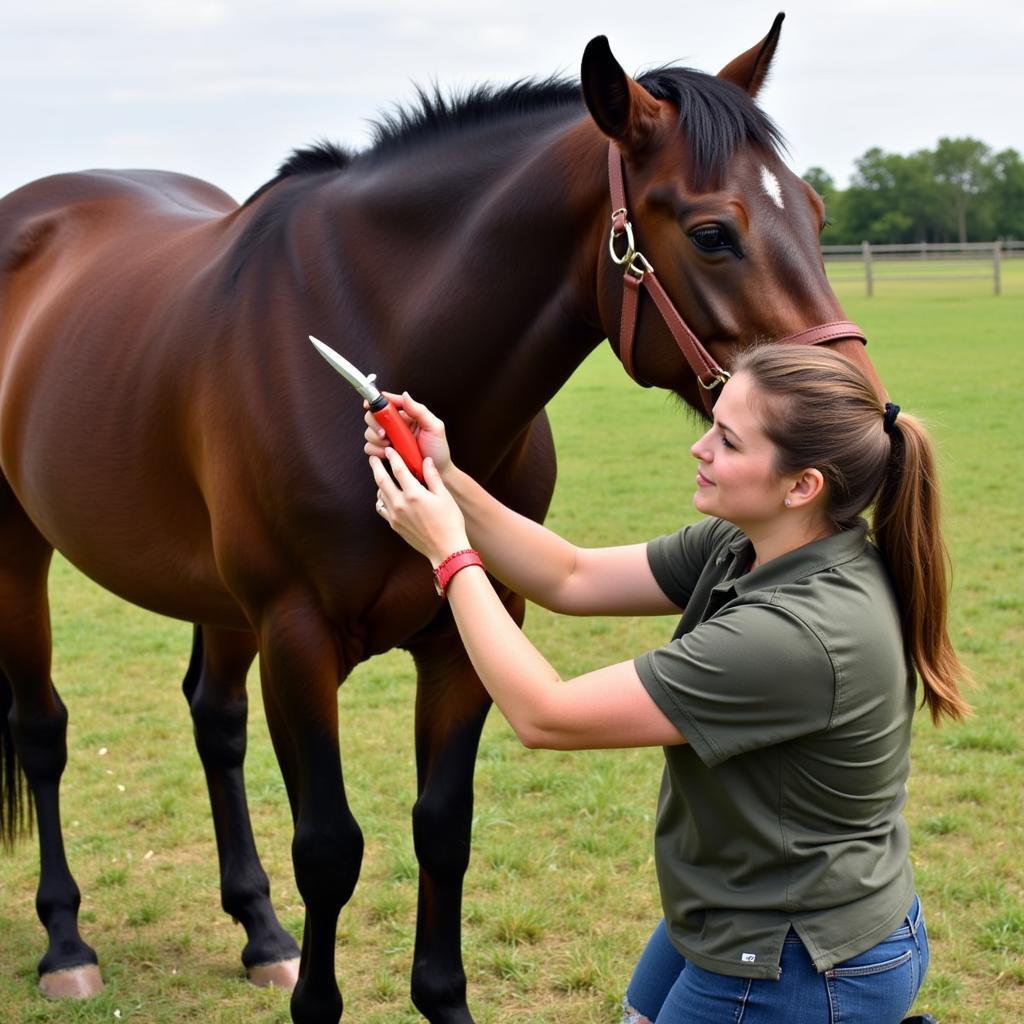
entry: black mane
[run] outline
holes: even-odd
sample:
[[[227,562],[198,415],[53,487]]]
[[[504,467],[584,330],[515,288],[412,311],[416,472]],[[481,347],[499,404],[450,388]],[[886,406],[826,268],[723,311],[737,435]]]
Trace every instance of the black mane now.
[[[461,95],[446,97],[436,85],[430,91],[418,87],[416,104],[383,114],[373,126],[371,147],[356,154],[326,139],[294,151],[278,168],[277,174],[246,200],[246,205],[285,178],[347,169],[354,163],[382,159],[437,137],[542,111],[552,111],[583,106],[579,83],[556,76],[540,81],[525,79],[504,86],[480,85]],[[721,178],[734,151],[742,145],[753,144],[769,152],[778,152],[784,145],[780,131],[741,89],[725,80],[688,68],[664,67],[643,74],[637,80],[656,98],[671,101],[678,106],[680,127],[690,142],[695,187],[702,188]]]
[[[248,205],[284,178],[304,174],[313,174],[344,169],[351,163],[353,156],[350,151],[329,140],[323,139],[307,147],[295,149],[279,167],[275,177],[265,183],[250,196],[243,205]]]
[[[373,126],[372,145],[367,152],[374,155],[391,152],[439,135],[515,118],[534,112],[579,106],[581,99],[579,83],[556,77],[540,80],[523,79],[502,87],[486,84],[476,86],[464,94],[446,97],[437,84],[429,91],[416,86],[417,102],[410,110],[399,107],[392,112],[383,114]]]

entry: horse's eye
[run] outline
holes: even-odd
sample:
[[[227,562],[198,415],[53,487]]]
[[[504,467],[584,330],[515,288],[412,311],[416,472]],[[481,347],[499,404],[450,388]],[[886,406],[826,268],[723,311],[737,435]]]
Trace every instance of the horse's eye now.
[[[743,255],[728,234],[721,226],[712,224],[695,227],[690,233],[690,237],[694,244],[700,249],[707,252],[712,252],[724,250],[729,250],[739,257]]]

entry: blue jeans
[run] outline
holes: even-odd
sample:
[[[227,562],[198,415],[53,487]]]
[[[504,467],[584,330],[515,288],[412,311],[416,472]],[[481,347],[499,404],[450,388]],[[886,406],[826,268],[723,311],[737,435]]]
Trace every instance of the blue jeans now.
[[[664,920],[656,927],[627,988],[625,1022],[646,1018],[652,1024],[894,1024],[898,1024],[909,1011],[928,969],[929,949],[920,902],[916,898],[902,926],[871,949],[818,974],[800,938],[791,930],[784,943],[779,980],[748,979],[713,973],[688,962],[670,942]]]

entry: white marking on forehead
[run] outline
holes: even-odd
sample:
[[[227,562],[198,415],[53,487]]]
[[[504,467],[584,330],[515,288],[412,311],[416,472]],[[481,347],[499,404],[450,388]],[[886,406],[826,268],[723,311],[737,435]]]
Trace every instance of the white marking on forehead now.
[[[778,208],[784,209],[784,204],[780,184],[775,174],[762,164],[761,171],[761,182],[764,193],[775,203]]]

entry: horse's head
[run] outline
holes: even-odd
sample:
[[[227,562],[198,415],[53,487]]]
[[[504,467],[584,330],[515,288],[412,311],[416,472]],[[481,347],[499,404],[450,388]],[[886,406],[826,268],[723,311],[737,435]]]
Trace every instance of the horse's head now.
[[[846,321],[826,277],[818,239],[825,215],[821,199],[779,157],[780,134],[754,100],[769,71],[781,29],[781,13],[765,38],[714,75],[670,67],[631,79],[617,62],[603,36],[590,41],[583,56],[581,80],[584,97],[593,120],[612,144],[611,178],[621,155],[625,196],[611,202],[627,209],[614,218],[613,253],[620,261],[635,247],[638,254],[626,276],[611,254],[602,254],[597,282],[600,317],[614,348],[638,380],[675,390],[697,409],[709,407],[679,348],[657,308],[665,303],[643,298],[640,283],[649,266],[656,272],[645,284],[661,286],[712,360],[727,368],[737,348],[764,341],[808,339],[807,329]],[[844,326],[818,333],[863,367],[882,390],[861,342]],[[640,307],[632,353],[622,343],[622,307],[629,290]]]

